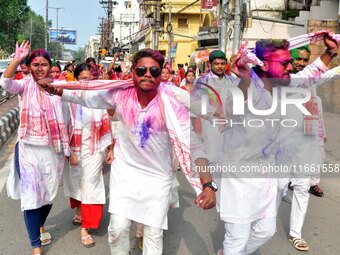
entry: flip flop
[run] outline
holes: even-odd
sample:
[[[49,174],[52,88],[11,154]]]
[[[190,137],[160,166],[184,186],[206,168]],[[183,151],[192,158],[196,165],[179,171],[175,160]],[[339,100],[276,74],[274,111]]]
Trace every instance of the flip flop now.
[[[94,240],[90,234],[89,234],[85,236],[81,236],[81,241],[83,245],[87,248],[93,247],[95,245],[95,241]]]
[[[51,242],[51,236],[49,232],[42,232],[44,233],[40,233],[40,235],[41,245],[44,246],[49,245]]]
[[[82,216],[80,215],[75,214],[75,215],[72,220],[73,225],[80,226],[81,226],[82,222]]]

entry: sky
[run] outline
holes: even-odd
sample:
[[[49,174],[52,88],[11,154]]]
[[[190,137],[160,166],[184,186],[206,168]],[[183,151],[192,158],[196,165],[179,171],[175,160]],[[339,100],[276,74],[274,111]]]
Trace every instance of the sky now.
[[[99,18],[104,17],[105,19],[106,15],[105,10],[99,2],[101,0],[48,0],[49,7],[53,7],[64,8],[59,10],[58,19],[58,27],[66,29],[73,29],[77,30],[77,45],[65,45],[65,48],[76,50],[80,47],[85,45],[91,35],[96,35],[100,22]],[[46,0],[27,0],[28,4],[35,13],[41,15],[45,18],[45,14],[46,8],[45,6]],[[52,28],[57,28],[57,11],[54,9],[49,9],[48,19],[52,21]]]

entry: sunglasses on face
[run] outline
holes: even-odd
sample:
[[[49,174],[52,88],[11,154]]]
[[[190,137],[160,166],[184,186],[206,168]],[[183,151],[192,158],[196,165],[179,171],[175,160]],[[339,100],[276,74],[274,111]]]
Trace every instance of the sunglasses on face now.
[[[135,73],[140,77],[144,76],[147,72],[149,69],[149,73],[150,73],[152,77],[156,78],[160,76],[161,75],[161,71],[160,69],[156,67],[152,67],[148,68],[144,66],[140,66],[135,69]]]
[[[287,68],[290,63],[292,65],[294,61],[294,59],[288,59],[283,61],[273,60],[264,60],[270,62],[275,62],[279,63],[285,68]]]

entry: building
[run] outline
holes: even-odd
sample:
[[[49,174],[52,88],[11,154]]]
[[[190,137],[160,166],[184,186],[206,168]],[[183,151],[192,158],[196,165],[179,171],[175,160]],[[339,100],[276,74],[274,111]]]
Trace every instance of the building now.
[[[90,36],[89,40],[86,44],[84,49],[85,51],[85,58],[92,57],[97,58],[98,56],[98,52],[100,47],[100,43],[101,39],[99,35],[95,35],[97,36]]]
[[[130,1],[118,1],[118,5],[115,5],[113,9],[113,28],[112,33],[113,43],[116,37],[117,38],[121,46],[124,51],[132,52],[132,46],[135,40],[135,35],[139,28],[138,23],[139,25],[139,6],[136,0]]]
[[[197,36],[201,21],[200,1],[174,0],[165,0],[159,1],[143,0],[139,0],[140,14],[140,22],[139,31],[136,36],[136,48],[156,48],[166,57],[168,62],[171,59],[173,66],[177,66],[178,63],[182,63],[189,62],[189,56],[198,47]]]

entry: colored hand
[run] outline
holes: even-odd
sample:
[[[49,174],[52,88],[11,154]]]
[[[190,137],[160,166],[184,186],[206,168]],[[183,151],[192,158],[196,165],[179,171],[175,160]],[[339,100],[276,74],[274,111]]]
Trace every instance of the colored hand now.
[[[250,78],[251,74],[250,68],[248,64],[246,63],[243,65],[241,65],[238,63],[242,55],[241,53],[237,53],[232,56],[230,60],[231,60],[231,71],[235,74],[240,78]]]
[[[329,50],[334,53],[337,53],[339,49],[339,46],[336,40],[332,39],[332,34],[330,33],[324,37],[324,43],[328,50]]]
[[[19,46],[18,42],[16,42],[16,46],[15,57],[16,58],[20,60],[20,62],[22,61],[28,56],[30,48],[30,42],[24,40]]]
[[[70,165],[75,166],[73,165],[78,165],[79,163],[79,162],[76,155],[75,154],[71,154],[69,158]]]

